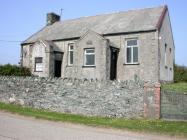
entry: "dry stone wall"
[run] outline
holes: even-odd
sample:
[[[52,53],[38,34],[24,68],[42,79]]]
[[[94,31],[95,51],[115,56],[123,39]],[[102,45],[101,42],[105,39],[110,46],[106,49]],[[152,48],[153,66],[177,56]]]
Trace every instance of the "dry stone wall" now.
[[[143,86],[143,82],[137,80],[135,81],[127,81],[123,82],[111,81],[101,81],[70,79],[41,78],[37,77],[0,77],[0,102],[12,102],[12,100],[26,106],[43,109],[48,109],[52,111],[62,112],[76,114],[81,114],[91,116],[119,117],[134,118],[139,118],[143,117],[144,110],[143,105],[143,95],[144,91]]]

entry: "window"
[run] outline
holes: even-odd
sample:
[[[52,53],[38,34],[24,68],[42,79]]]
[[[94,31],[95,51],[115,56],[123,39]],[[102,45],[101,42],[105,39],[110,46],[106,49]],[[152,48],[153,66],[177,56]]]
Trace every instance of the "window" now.
[[[43,70],[43,68],[42,57],[36,57],[35,60],[35,71],[38,72],[42,72]]]
[[[164,57],[164,61],[166,67],[167,64],[167,44],[165,42],[165,48]]]
[[[138,43],[137,39],[129,39],[131,40],[127,40],[126,43],[127,48],[126,51],[127,56],[126,59],[126,63],[129,64],[137,64],[138,62]]]
[[[172,50],[170,47],[169,49],[170,55],[172,51]]]
[[[68,47],[68,65],[71,65],[69,66],[73,65],[73,54],[74,48],[74,44],[69,44]]]
[[[95,64],[95,49],[91,48],[87,49],[84,50],[85,55],[85,59],[84,64],[86,66],[94,66]]]

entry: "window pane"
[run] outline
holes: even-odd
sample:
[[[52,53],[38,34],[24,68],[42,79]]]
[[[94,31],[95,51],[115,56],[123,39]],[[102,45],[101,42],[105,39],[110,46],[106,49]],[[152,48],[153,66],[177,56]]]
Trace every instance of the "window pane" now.
[[[86,53],[94,53],[94,49],[86,49]]]
[[[71,45],[70,48],[70,50],[73,50],[73,45]]]
[[[137,40],[128,40],[127,42],[127,46],[133,46],[137,45]]]
[[[133,47],[133,62],[138,62],[138,47]]]
[[[35,59],[35,63],[42,63],[42,57],[36,57]]]
[[[70,51],[70,64],[73,64],[73,51]]]
[[[164,59],[165,62],[165,66],[167,63],[167,44],[165,44],[165,52],[164,57],[165,61]]]
[[[68,65],[72,65],[73,63],[73,54],[74,44],[68,44],[69,48],[68,61]]]
[[[43,71],[43,64],[41,63],[36,63],[36,65],[35,70],[38,71]]]
[[[131,48],[127,48],[127,63],[131,63]]]
[[[89,65],[95,65],[95,55],[86,55],[86,63],[84,64]]]

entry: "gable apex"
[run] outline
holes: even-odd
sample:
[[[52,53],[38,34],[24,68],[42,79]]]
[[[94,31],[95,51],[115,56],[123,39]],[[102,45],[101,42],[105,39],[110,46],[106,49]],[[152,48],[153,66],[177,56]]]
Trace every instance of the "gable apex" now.
[[[96,32],[92,30],[88,29],[80,38],[77,42],[78,43],[82,40],[89,35],[93,35],[101,39],[102,40],[107,40],[107,39],[103,37],[103,36]]]

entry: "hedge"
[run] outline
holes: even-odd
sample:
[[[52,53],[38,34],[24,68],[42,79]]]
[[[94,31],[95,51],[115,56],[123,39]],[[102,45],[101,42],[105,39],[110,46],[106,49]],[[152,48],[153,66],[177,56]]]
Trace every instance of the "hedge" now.
[[[174,82],[187,82],[187,67],[185,66],[180,66],[175,64],[174,67]]]
[[[15,65],[5,64],[7,65],[0,65],[0,75],[7,76],[31,76],[31,74],[30,69],[23,67],[22,67]],[[187,82],[187,67],[185,66],[176,65],[175,63],[174,68],[174,82]]]
[[[0,65],[0,75],[7,76],[31,76],[31,73],[29,69],[24,67],[22,67],[15,65],[5,64],[7,65]]]

